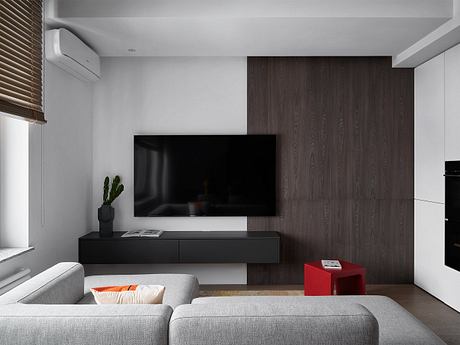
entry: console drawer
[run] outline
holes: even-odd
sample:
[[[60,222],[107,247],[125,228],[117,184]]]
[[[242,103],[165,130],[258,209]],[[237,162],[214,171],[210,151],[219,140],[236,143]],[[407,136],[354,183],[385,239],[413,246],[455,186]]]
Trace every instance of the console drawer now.
[[[179,263],[179,242],[176,240],[150,240],[143,238],[138,239],[114,240],[109,239],[99,240],[80,240],[79,251],[79,261],[83,264],[131,264],[160,263]]]
[[[257,239],[235,239],[215,240],[211,239],[195,240],[181,240],[180,243],[179,255],[181,263],[207,263],[211,262],[216,263],[279,263],[279,238],[259,238]]]

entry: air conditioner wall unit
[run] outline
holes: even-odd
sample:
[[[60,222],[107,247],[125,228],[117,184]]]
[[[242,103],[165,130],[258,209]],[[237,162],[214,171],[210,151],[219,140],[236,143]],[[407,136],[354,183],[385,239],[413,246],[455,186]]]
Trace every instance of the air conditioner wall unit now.
[[[81,80],[86,81],[96,81],[101,78],[100,67],[100,58],[95,52],[69,30],[61,28],[46,31],[45,36],[45,51],[46,59]]]

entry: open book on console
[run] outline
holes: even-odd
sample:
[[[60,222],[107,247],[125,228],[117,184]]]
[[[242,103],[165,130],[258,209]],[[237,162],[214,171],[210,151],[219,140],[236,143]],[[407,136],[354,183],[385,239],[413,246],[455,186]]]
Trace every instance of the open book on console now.
[[[156,238],[160,237],[163,233],[163,231],[161,230],[153,230],[147,229],[145,230],[135,230],[129,231],[123,234],[121,237],[126,237],[124,238],[133,237],[143,237]]]

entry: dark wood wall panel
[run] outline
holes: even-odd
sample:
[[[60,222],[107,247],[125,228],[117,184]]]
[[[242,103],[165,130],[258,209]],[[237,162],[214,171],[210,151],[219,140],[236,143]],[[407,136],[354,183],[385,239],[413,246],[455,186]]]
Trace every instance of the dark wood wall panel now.
[[[391,58],[383,57],[346,58],[322,57],[248,58],[248,134],[277,134],[278,216],[274,217],[249,217],[248,230],[276,230],[282,234],[281,249],[281,265],[248,265],[248,284],[298,284],[303,282],[303,262],[325,258],[341,258],[365,265],[368,271],[368,283],[407,283],[413,280],[413,69],[391,69]]]

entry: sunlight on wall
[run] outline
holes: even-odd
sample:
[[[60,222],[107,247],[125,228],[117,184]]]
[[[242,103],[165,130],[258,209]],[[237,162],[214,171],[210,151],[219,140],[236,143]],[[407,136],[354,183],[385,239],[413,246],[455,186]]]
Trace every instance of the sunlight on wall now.
[[[0,115],[0,247],[27,247],[29,240],[29,125],[26,121],[20,120],[5,116]]]

